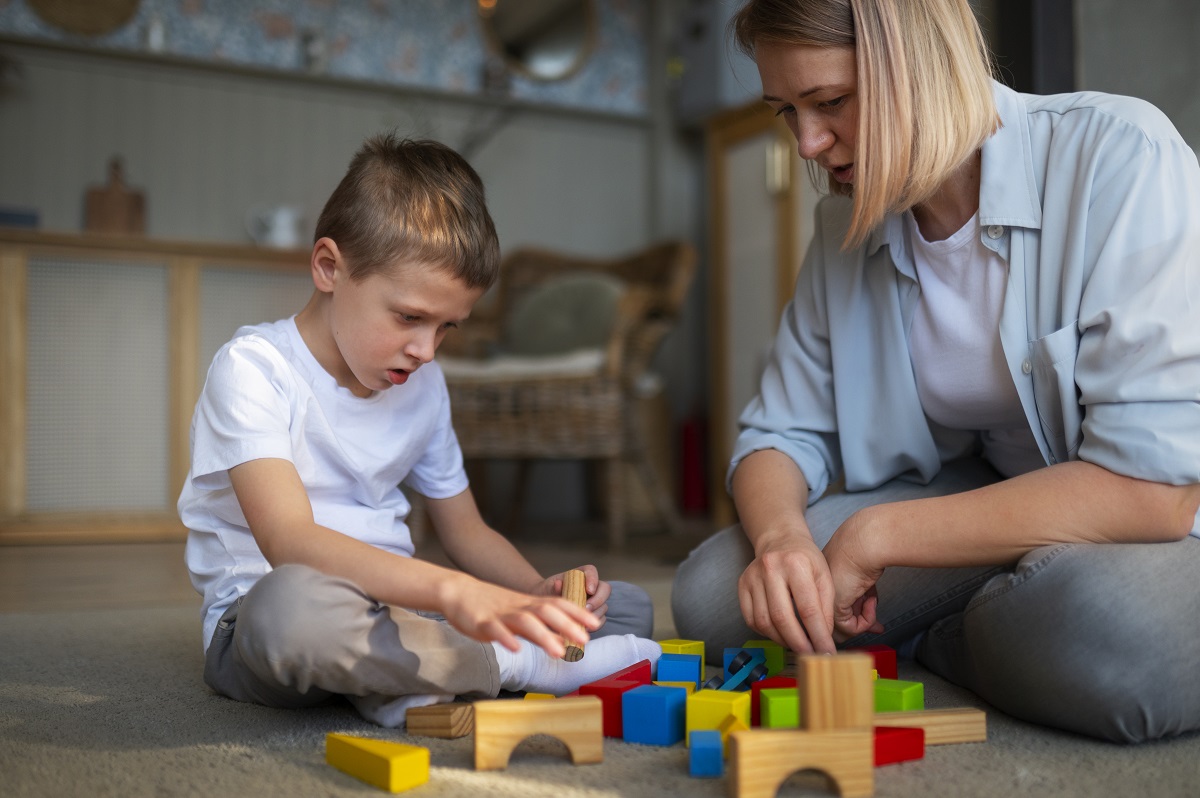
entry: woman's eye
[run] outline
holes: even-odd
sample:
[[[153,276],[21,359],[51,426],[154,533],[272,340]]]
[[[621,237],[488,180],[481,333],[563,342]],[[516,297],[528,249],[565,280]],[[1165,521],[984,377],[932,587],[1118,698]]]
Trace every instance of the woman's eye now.
[[[845,102],[846,98],[844,95],[822,103],[821,106],[828,109],[834,109],[840,107]]]
[[[794,112],[794,107],[789,105],[783,106],[778,109],[775,114],[776,117],[789,114]]]

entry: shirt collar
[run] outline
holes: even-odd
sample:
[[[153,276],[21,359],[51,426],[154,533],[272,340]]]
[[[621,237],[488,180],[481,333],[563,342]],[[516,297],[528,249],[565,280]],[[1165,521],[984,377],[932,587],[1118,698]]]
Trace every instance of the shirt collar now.
[[[993,93],[1001,125],[984,143],[982,148],[979,220],[981,226],[1000,225],[1039,229],[1042,222],[1042,208],[1034,174],[1025,104],[1018,93],[998,82],[993,80]],[[884,244],[888,244],[894,253],[904,251],[905,232],[902,214],[889,214],[868,236],[866,253],[871,256]],[[1019,166],[1020,179],[1013,179]]]

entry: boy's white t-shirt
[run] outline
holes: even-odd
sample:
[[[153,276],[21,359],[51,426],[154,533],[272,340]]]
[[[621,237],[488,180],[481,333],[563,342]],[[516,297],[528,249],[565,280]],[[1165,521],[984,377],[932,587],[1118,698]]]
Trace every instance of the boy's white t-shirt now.
[[[435,361],[413,372],[406,383],[364,398],[354,396],[321,367],[303,341],[293,318],[242,328],[216,353],[195,411],[191,429],[192,467],[178,502],[179,515],[189,531],[185,557],[194,587],[203,594],[203,641],[206,650],[222,613],[271,568],[252,536],[232,488],[228,470],[253,459],[276,458],[293,462],[307,492],[316,522],[384,550],[409,557],[415,549],[405,520],[411,507],[398,485],[402,481],[425,497],[448,498],[466,490],[468,483],[454,430],[444,376]]]

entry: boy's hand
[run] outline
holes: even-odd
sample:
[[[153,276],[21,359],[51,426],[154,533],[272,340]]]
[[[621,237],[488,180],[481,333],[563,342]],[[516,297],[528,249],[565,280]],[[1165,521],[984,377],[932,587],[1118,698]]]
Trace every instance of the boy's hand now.
[[[587,564],[574,569],[583,571],[585,578],[585,591],[587,595],[586,608],[598,618],[603,626],[607,610],[607,601],[611,593],[611,585],[599,579],[595,565]],[[561,596],[563,587],[563,573],[559,573],[545,579],[533,586],[530,591],[533,595],[554,596]]]
[[[539,646],[556,659],[565,655],[564,639],[583,647],[589,641],[589,632],[598,629],[602,622],[591,612],[555,596],[525,594],[462,575],[458,578],[446,580],[441,587],[441,612],[452,626],[470,638],[483,642],[497,642],[515,653],[520,647],[519,636]]]

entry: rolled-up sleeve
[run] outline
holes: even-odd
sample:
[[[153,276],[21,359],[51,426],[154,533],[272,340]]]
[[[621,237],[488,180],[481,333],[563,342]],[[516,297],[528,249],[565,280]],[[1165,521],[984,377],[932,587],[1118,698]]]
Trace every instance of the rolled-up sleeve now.
[[[736,441],[726,481],[730,488],[733,473],[744,458],[755,451],[770,449],[778,450],[796,463],[808,484],[810,503],[816,501],[842,469],[837,442],[837,422],[833,396],[833,382],[828,320],[822,297],[823,266],[819,241],[814,240],[800,272],[794,297],[785,310],[757,395],[739,417],[741,432]]]
[[[1098,170],[1086,221],[1092,267],[1080,295],[1075,381],[1084,414],[1079,457],[1116,473],[1168,484],[1200,484],[1200,168],[1193,153],[1177,136],[1149,137],[1136,142],[1136,152],[1114,154],[1111,171]]]

